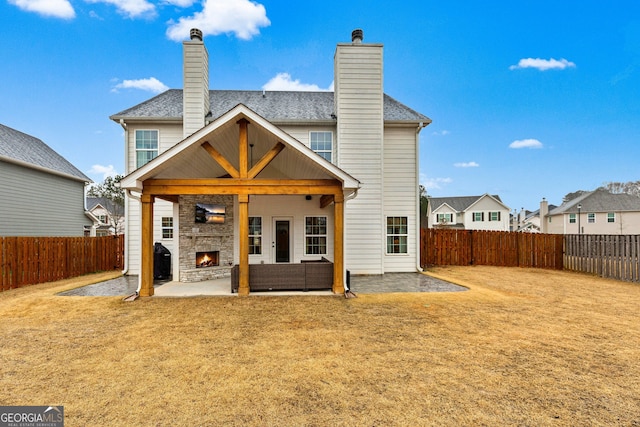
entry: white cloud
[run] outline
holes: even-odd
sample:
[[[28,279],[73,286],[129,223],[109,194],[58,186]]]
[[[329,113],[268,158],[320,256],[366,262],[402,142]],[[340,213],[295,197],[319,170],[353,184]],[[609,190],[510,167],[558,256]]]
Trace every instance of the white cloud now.
[[[25,11],[38,13],[40,15],[66,19],[71,19],[75,18],[75,12],[71,4],[68,0],[9,0],[9,3],[12,4]]]
[[[165,0],[165,3],[168,4],[180,7],[185,7],[183,8],[189,7],[195,3],[195,0]]]
[[[239,39],[248,40],[259,33],[259,27],[268,27],[271,23],[267,17],[265,7],[261,4],[248,0],[204,0],[202,12],[196,12],[193,16],[180,18],[177,23],[171,22],[166,34],[169,39],[179,41],[187,39],[191,28],[199,28],[205,35],[216,35],[224,33],[234,33]]]
[[[105,166],[96,164],[92,166],[88,173],[92,175],[101,175],[103,180],[110,176],[112,177],[118,174],[113,165],[111,165]]]
[[[88,3],[103,3],[115,6],[118,12],[130,18],[135,18],[143,16],[154,16],[156,11],[155,5],[145,0],[84,0]]]
[[[120,83],[115,85],[111,92],[116,92],[120,89],[138,89],[148,91],[155,93],[160,93],[165,91],[169,89],[168,87],[154,77],[145,79],[129,80],[124,80]]]
[[[446,130],[441,130],[443,131],[436,131],[432,132],[432,135],[437,136],[445,136],[450,134],[450,131]]]
[[[301,83],[300,80],[293,80],[290,74],[286,73],[278,73],[278,74],[261,87],[265,90],[276,91],[310,91],[314,92],[325,91],[329,91],[332,89],[321,89],[318,85]]]
[[[462,162],[456,163],[455,162],[454,167],[466,168],[473,167],[477,167],[481,166],[477,163],[473,161],[469,162]]]
[[[533,68],[537,69],[541,71],[545,71],[551,69],[563,69],[571,67],[572,68],[576,66],[574,63],[563,58],[559,60],[553,59],[528,58],[524,58],[519,61],[517,65],[512,65],[508,68],[511,70],[529,68]]]
[[[538,149],[543,148],[543,144],[539,141],[535,139],[526,139],[522,140],[517,140],[512,142],[509,146],[509,148],[517,149],[524,148]]]
[[[428,190],[437,189],[441,189],[443,185],[449,184],[454,181],[450,178],[428,178],[424,176],[421,176],[421,182],[424,187]]]

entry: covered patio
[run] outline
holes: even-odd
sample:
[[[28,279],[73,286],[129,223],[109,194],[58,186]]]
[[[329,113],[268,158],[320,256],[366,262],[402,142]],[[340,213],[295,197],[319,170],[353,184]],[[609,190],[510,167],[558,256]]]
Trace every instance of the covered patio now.
[[[154,203],[158,198],[179,205],[185,198],[196,196],[216,196],[231,197],[234,205],[233,222],[230,227],[233,231],[233,263],[238,265],[238,295],[248,295],[250,291],[249,257],[250,245],[249,206],[254,197],[273,197],[276,201],[278,196],[301,196],[316,203],[315,209],[329,209],[332,226],[331,253],[326,254],[333,262],[333,283],[331,288],[334,293],[343,293],[345,274],[344,257],[344,219],[345,201],[357,195],[358,181],[285,132],[243,105],[239,105],[222,116],[161,154],[123,179],[121,185],[130,193],[138,194],[141,207],[140,248],[140,296],[153,296]],[[182,250],[182,236],[178,233],[179,245],[177,250]],[[182,271],[174,271],[174,275],[180,275]]]

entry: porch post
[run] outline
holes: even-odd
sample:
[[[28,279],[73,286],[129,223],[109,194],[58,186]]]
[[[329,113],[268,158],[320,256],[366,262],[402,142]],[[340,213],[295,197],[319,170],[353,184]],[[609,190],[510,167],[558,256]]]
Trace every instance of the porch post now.
[[[141,197],[142,210],[141,211],[142,215],[141,222],[141,286],[139,295],[145,297],[154,295],[153,280],[153,208],[154,198],[152,195],[144,194]]]
[[[249,229],[248,206],[249,196],[245,194],[238,195],[239,207],[239,279],[238,296],[248,295],[250,291],[249,286]]]
[[[344,293],[344,276],[345,272],[344,263],[344,194],[338,194],[334,196],[334,270],[332,291],[335,293]]]

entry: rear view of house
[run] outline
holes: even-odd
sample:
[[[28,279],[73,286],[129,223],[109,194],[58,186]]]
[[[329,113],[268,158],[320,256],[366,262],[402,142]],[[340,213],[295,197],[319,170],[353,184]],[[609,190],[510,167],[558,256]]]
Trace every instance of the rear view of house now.
[[[0,124],[0,236],[84,236],[85,226],[90,227],[92,223],[85,210],[84,197],[85,187],[91,180],[41,140],[6,126]]]
[[[127,176],[121,181],[129,196],[126,201],[127,262],[130,274],[142,274],[141,295],[154,293],[149,284],[150,252],[154,242],[160,242],[173,253],[173,279],[187,282],[229,276],[232,265],[240,265],[240,292],[247,292],[248,265],[297,263],[325,258],[335,263],[333,291],[341,292],[347,268],[354,274],[376,274],[415,271],[419,263],[419,222],[418,159],[419,133],[431,120],[383,93],[383,45],[363,43],[362,30],[353,31],[351,43],[338,43],[334,59],[335,92],[281,92],[226,90],[209,90],[208,54],[200,30],[192,30],[191,39],[184,42],[184,90],[170,90],[110,117],[124,128],[127,159]],[[201,268],[202,253],[215,260]]]

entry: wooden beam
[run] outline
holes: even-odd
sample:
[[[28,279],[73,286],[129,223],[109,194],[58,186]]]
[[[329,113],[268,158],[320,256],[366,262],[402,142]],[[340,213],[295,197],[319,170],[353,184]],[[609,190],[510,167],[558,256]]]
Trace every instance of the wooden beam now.
[[[248,126],[249,122],[245,119],[240,119],[237,123],[239,126],[239,178],[248,178]]]
[[[249,224],[248,203],[249,199],[248,195],[238,195],[239,209],[239,279],[238,296],[244,296],[249,295],[250,291],[249,284]]]
[[[141,208],[141,269],[140,274],[141,286],[139,295],[142,297],[154,296],[153,279],[153,264],[154,260],[153,255],[153,209],[154,197],[148,194],[143,194],[141,197],[142,210]]]
[[[212,146],[206,141],[201,145],[213,158],[231,177],[235,178],[239,178],[240,175],[237,169],[221,154]]]
[[[332,291],[335,293],[344,293],[344,276],[345,272],[344,259],[344,195],[334,197],[334,275]]]
[[[248,178],[251,179],[255,178],[285,147],[286,146],[281,142],[279,142],[269,151],[249,170],[248,174]]]
[[[322,195],[320,199],[320,208],[323,209],[330,205],[334,200],[334,196],[332,195]]]
[[[147,180],[144,184],[144,193],[151,194],[159,197],[167,195],[203,195],[210,194],[233,195],[243,194],[284,195],[342,195],[342,183],[336,180],[247,180],[230,178],[228,179],[191,180]]]

